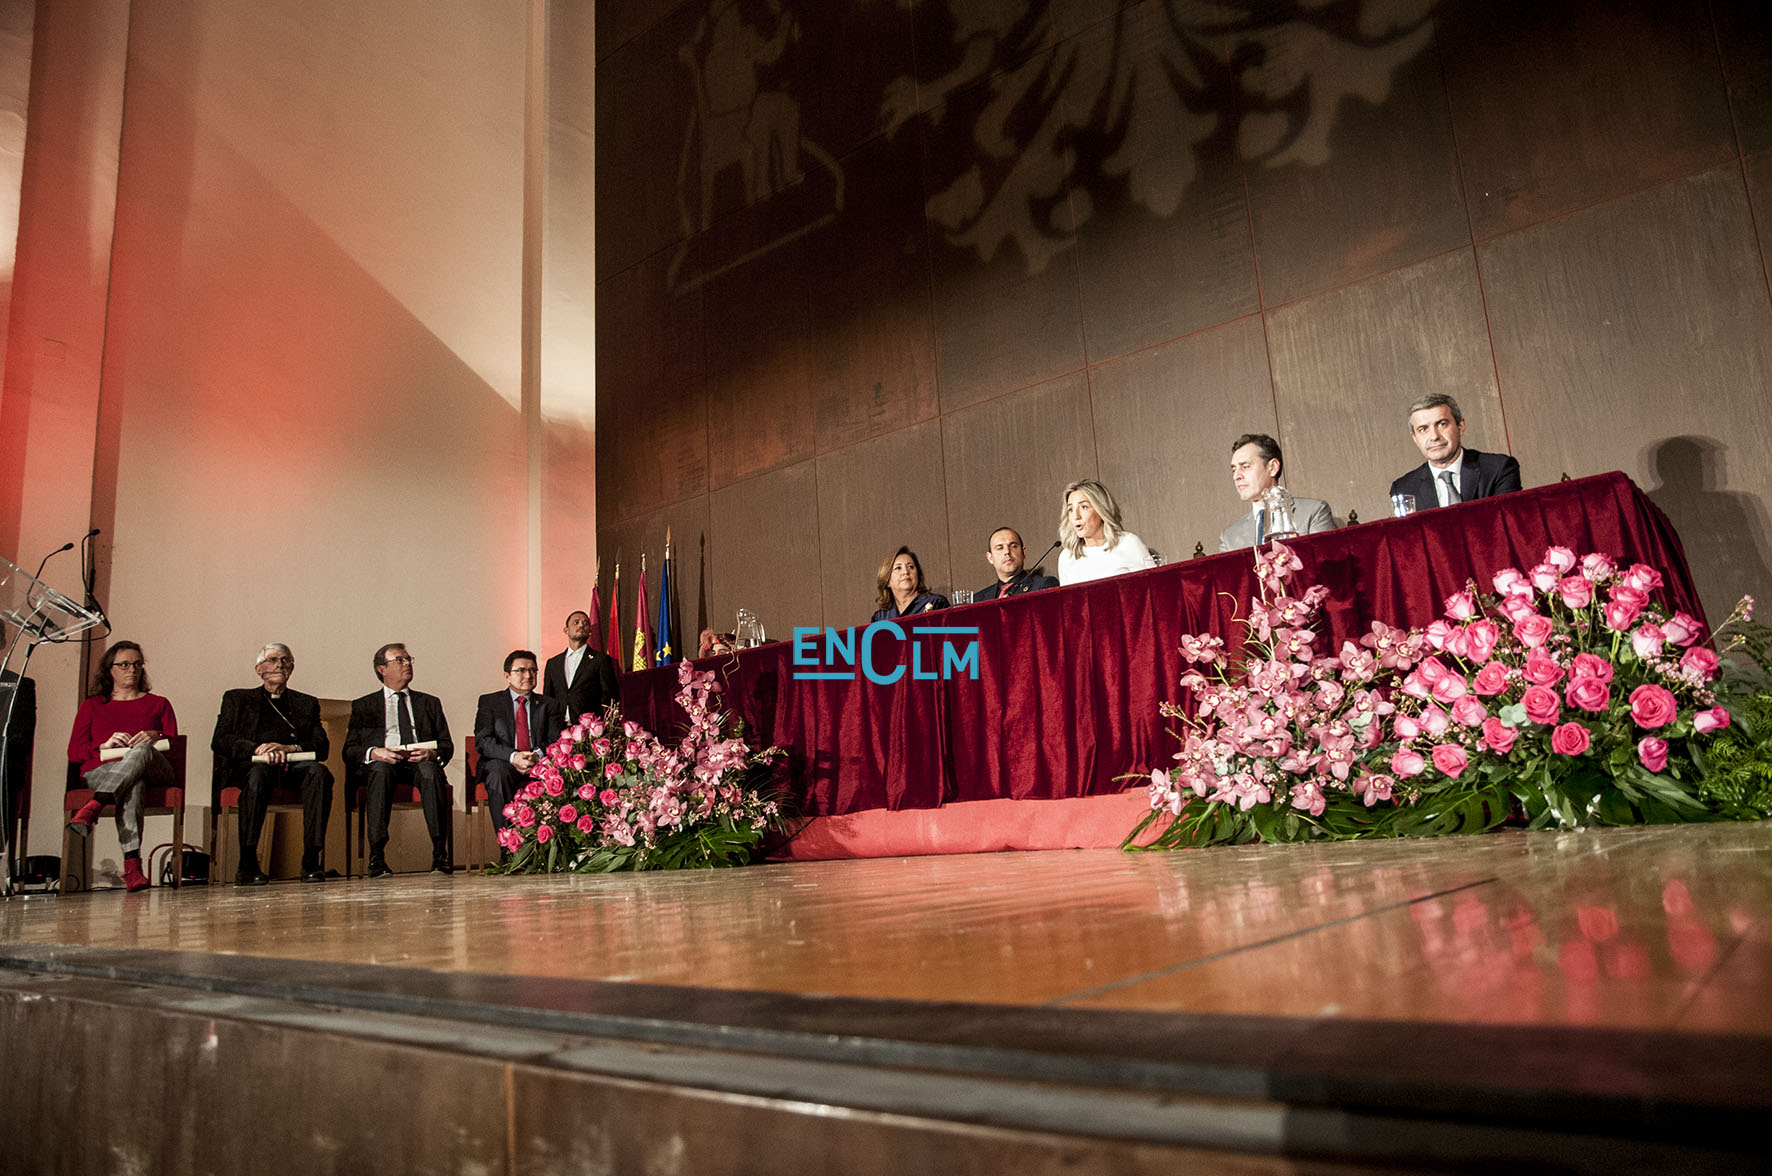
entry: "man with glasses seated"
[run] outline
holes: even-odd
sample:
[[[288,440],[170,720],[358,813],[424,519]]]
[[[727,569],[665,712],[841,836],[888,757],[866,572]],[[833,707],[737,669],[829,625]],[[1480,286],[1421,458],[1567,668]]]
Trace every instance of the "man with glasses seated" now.
[[[448,875],[452,870],[448,847],[447,783],[442,769],[453,755],[453,744],[441,704],[435,696],[409,689],[414,663],[403,643],[388,643],[377,651],[372,662],[382,688],[354,701],[343,754],[348,770],[364,779],[367,792],[364,816],[369,844],[368,874],[372,879],[393,874],[384,859],[394,786],[410,782],[416,785],[433,847],[432,871]]]
[[[475,745],[479,755],[479,771],[486,784],[488,806],[495,834],[509,825],[503,809],[513,801],[518,786],[565,727],[565,712],[557,701],[536,692],[538,660],[533,651],[519,650],[508,653],[503,665],[508,688],[482,695],[478,701],[475,725]]]
[[[300,876],[304,882],[322,882],[326,879],[321,864],[334,778],[324,762],[329,753],[329,739],[321,723],[318,698],[287,688],[296,663],[288,645],[270,642],[260,649],[255,666],[263,686],[225,691],[211,744],[213,752],[222,759],[226,784],[242,790],[238,809],[240,860],[235,879],[239,885],[265,885],[270,879],[259,866],[258,843],[273,789],[280,783],[301,793],[303,809],[303,853]],[[292,763],[291,755],[311,752],[312,759]]]

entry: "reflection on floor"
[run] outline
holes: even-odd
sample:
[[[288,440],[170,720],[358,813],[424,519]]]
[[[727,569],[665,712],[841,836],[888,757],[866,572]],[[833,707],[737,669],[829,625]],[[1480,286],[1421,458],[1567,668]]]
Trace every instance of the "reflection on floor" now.
[[[802,863],[705,873],[543,878],[426,875],[251,889],[224,886],[37,899],[0,904],[0,941],[171,950],[458,971],[894,999],[1198,1013],[1625,1028],[1772,1035],[1772,824],[1672,827],[1130,855],[1110,850]]]

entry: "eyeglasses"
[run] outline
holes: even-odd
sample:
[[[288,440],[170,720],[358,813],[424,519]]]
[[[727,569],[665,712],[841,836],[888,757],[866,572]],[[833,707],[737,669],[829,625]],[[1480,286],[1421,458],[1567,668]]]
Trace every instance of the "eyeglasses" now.
[[[386,663],[397,663],[405,665],[410,665],[414,664],[414,659],[410,656],[391,656],[386,659]]]
[[[145,665],[145,661],[123,661],[119,660],[112,663],[112,670],[128,669],[139,670]]]
[[[265,658],[260,664],[273,664],[293,667],[294,663],[294,658],[286,656],[277,656]]]

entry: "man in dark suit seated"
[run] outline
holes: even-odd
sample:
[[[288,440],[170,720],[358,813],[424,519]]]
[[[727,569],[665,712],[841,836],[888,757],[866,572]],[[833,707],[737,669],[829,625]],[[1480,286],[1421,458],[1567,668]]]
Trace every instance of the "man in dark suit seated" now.
[[[329,753],[329,737],[321,724],[319,699],[287,688],[295,663],[288,645],[270,642],[260,650],[254,667],[264,684],[259,688],[226,690],[210,746],[221,762],[222,782],[242,789],[238,809],[240,857],[235,879],[239,885],[263,885],[270,881],[259,865],[258,842],[274,786],[282,783],[301,792],[303,810],[303,851],[301,874],[303,882],[324,882],[325,876],[321,863],[334,779],[324,761]],[[312,753],[312,761],[290,762],[292,753]]]
[[[35,688],[33,680],[8,669],[0,677],[0,721],[8,724],[5,757],[0,763],[0,820],[4,820],[6,837],[14,836],[21,811],[30,790],[27,775],[32,758],[36,718]],[[8,846],[15,859],[23,859],[26,846]],[[0,628],[0,654],[4,654],[6,644],[4,631]]]
[[[479,774],[486,784],[489,809],[495,833],[510,824],[503,810],[511,802],[520,783],[566,726],[562,705],[545,696],[534,693],[538,672],[536,654],[525,649],[508,654],[503,666],[508,688],[479,696],[474,731],[479,760]]]
[[[588,645],[593,620],[584,611],[574,611],[567,619],[564,628],[568,641],[567,649],[546,661],[541,690],[543,694],[561,705],[567,723],[575,722],[581,714],[599,714],[609,703],[621,701],[616,662],[607,654]]]
[[[370,848],[368,870],[371,879],[393,874],[384,859],[394,786],[408,782],[416,783],[433,849],[432,871],[445,874],[453,872],[448,849],[447,784],[443,769],[453,754],[453,744],[441,704],[435,696],[408,689],[413,676],[413,660],[403,643],[388,643],[375,653],[373,665],[382,684],[379,690],[354,700],[343,755],[350,777],[364,781],[367,791],[364,815]],[[413,745],[435,742],[435,747]]]
[[[1424,464],[1394,480],[1389,493],[1413,495],[1415,510],[1424,510],[1522,490],[1520,463],[1511,455],[1486,453],[1463,448],[1464,419],[1455,398],[1444,394],[1430,394],[1412,403],[1408,420],[1411,438],[1427,460]]]
[[[1056,578],[1041,574],[1039,569],[1024,569],[1025,549],[1020,535],[1012,528],[1004,526],[992,531],[987,544],[986,560],[997,573],[997,579],[988,587],[973,593],[973,602],[996,599],[1058,586]]]

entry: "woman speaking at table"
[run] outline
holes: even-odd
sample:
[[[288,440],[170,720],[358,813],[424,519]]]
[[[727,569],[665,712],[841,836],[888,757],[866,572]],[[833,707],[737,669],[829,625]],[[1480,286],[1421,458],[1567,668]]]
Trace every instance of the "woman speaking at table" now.
[[[872,621],[899,619],[919,613],[949,608],[950,603],[946,597],[929,591],[917,555],[907,546],[902,546],[881,564],[877,574],[877,610],[871,617]]]
[[[1058,578],[1061,585],[1081,583],[1153,567],[1151,553],[1137,535],[1123,528],[1120,511],[1111,493],[1097,480],[1078,480],[1066,487],[1058,538],[1063,547],[1058,560]]]

